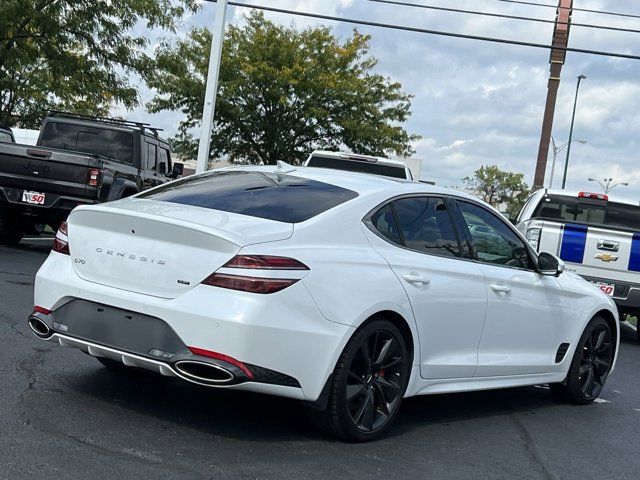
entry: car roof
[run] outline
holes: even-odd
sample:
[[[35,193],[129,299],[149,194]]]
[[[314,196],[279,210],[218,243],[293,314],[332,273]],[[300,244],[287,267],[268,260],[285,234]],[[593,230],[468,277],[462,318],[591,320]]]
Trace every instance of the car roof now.
[[[390,159],[385,157],[380,157],[369,155],[363,155],[351,153],[336,151],[316,150],[311,153],[310,158],[314,156],[318,156],[334,158],[341,159],[375,159],[377,163],[384,165],[395,166],[403,168],[407,168],[407,166],[404,162],[397,160]]]
[[[386,177],[369,173],[301,166],[292,166],[284,164],[284,169],[274,165],[264,166],[238,166],[226,167],[219,170],[239,170],[291,175],[321,182],[328,183],[357,192],[361,196],[369,194],[387,193],[391,196],[416,193],[448,195],[483,202],[477,198],[458,190],[444,188],[429,184],[400,178]]]
[[[579,194],[582,192],[598,194],[602,194],[603,193],[591,190],[570,190],[550,189],[546,189],[546,194],[551,195],[558,196],[562,196],[574,198],[578,198]],[[613,202],[637,206],[640,206],[640,201],[636,200],[633,200],[619,196],[613,196],[607,193],[608,201]]]

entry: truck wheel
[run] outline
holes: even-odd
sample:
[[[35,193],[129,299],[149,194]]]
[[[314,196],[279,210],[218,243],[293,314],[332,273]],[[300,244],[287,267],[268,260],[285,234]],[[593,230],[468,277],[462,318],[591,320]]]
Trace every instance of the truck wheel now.
[[[24,235],[24,225],[16,219],[12,219],[6,212],[0,210],[0,244],[14,246],[18,244]]]
[[[40,223],[36,223],[34,224],[30,224],[26,225],[25,232],[26,234],[31,235],[39,236],[43,233],[46,227],[46,224]]]

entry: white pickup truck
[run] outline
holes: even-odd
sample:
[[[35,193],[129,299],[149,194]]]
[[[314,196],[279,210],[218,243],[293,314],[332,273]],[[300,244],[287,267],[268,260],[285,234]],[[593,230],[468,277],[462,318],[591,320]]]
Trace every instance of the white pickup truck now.
[[[536,250],[552,253],[564,260],[568,271],[574,272],[596,285],[614,300],[622,316],[640,314],[640,203],[613,197],[600,193],[580,192],[541,189],[534,193],[525,204],[517,219],[517,227]],[[640,342],[640,328],[637,336]]]
[[[303,165],[304,166],[327,168],[374,174],[391,177],[418,181],[420,177],[421,160],[410,158],[400,160],[364,155],[332,151],[317,150],[312,152]]]

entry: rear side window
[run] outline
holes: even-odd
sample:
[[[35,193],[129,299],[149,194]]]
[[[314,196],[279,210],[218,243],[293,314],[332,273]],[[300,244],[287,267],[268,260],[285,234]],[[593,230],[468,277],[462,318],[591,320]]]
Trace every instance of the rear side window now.
[[[155,200],[195,206],[251,216],[288,223],[302,222],[358,196],[357,192],[326,183],[288,175],[282,175],[263,172],[235,171],[227,171],[186,178],[180,181],[170,183],[148,192],[144,192],[137,197]]]
[[[638,206],[587,198],[577,198],[555,195],[546,195],[541,200],[535,211],[533,216],[570,223],[581,223],[624,228],[634,230],[640,230],[640,205]]]
[[[150,143],[146,143],[147,149],[147,164],[146,168],[150,170],[156,170],[156,157],[157,149],[156,145]]]
[[[11,143],[13,142],[13,138],[12,135],[7,132],[0,131],[0,142],[4,142]]]
[[[450,256],[460,256],[460,249],[451,219],[447,210],[446,206],[441,198],[433,197],[415,197],[396,200],[393,204],[397,216],[402,237],[406,247],[413,250]]]
[[[388,204],[376,212],[371,218],[371,222],[374,227],[379,233],[390,241],[396,244],[402,244],[399,233],[393,210],[390,204]]]
[[[44,126],[40,140],[40,146],[81,152],[93,155],[101,155],[125,163],[132,163],[133,147],[133,137],[130,133],[79,125],[50,122]]]
[[[310,158],[307,166],[325,168],[348,171],[363,173],[368,173],[396,178],[406,179],[407,175],[404,167],[400,167],[378,164],[380,163],[329,157],[314,156]]]
[[[399,199],[383,207],[370,217],[370,224],[383,236],[392,242],[415,251],[447,256],[460,256],[460,248],[452,222],[445,203],[440,197],[420,196]]]

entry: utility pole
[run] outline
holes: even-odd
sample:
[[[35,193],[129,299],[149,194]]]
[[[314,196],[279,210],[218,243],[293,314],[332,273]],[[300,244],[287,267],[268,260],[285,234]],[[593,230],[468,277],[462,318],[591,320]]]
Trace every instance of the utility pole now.
[[[554,29],[551,53],[550,54],[550,74],[548,82],[548,89],[536,166],[533,185],[533,191],[543,187],[545,176],[550,140],[553,124],[558,89],[560,82],[561,71],[566,58],[566,48],[568,45],[573,0],[559,0]]]
[[[224,37],[227,0],[218,0],[213,28],[208,70],[205,93],[204,104],[196,168],[196,173],[202,173],[208,169],[208,164],[212,129],[214,117],[222,50]]]

